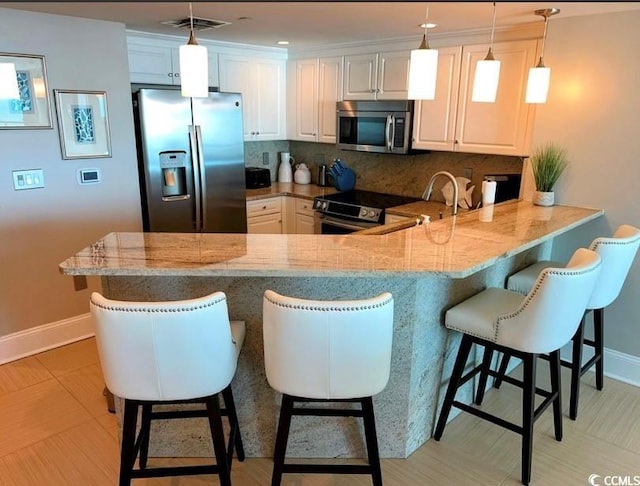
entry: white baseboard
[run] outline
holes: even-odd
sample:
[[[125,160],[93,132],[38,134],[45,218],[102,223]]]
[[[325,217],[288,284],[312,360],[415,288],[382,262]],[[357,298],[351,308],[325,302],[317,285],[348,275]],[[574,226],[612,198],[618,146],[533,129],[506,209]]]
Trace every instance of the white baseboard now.
[[[5,336],[0,337],[0,365],[9,362],[94,336],[95,332],[92,318],[90,313],[81,315],[18,332]]]

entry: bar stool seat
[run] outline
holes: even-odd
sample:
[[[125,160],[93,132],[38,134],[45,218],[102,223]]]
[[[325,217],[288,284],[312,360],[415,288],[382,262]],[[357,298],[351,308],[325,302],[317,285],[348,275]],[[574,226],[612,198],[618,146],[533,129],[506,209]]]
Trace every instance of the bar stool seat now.
[[[272,486],[280,485],[283,473],[371,474],[374,486],[383,486],[376,433],[372,396],[380,392],[386,387],[390,374],[394,302],[391,294],[386,292],[370,299],[341,301],[308,300],[284,296],[267,289],[263,298],[263,334],[266,377],[271,387],[283,395],[275,446]],[[284,464],[292,416],[308,416],[359,417],[363,419],[368,464]],[[339,407],[331,408],[325,404],[348,402],[360,404],[360,409]],[[324,403],[321,407],[296,407],[295,403]]]
[[[245,326],[243,321],[229,321],[226,297],[224,293],[218,292],[196,299],[165,302],[133,302],[110,300],[95,292],[91,294],[90,306],[96,328],[96,341],[106,385],[113,394],[124,399],[119,485],[126,486],[135,478],[174,476],[204,474],[218,474],[221,485],[231,486],[230,473],[234,449],[239,460],[244,460],[244,451],[230,384],[235,374],[238,357],[244,340]],[[152,420],[190,419],[198,417],[208,418],[216,460],[215,464],[192,466],[160,467],[147,468],[147,462]],[[191,404],[204,404],[204,408],[153,411],[155,405]],[[228,416],[230,428],[228,442],[226,447],[221,417]],[[138,415],[142,409],[140,431],[136,434]],[[225,408],[220,409],[219,394],[223,396]],[[133,468],[137,458],[139,468]]]
[[[604,385],[604,308],[614,302],[621,290],[640,245],[640,230],[630,225],[620,225],[611,237],[599,237],[592,242],[589,248],[599,254],[602,260],[600,275],[597,281],[580,325],[572,339],[573,345],[571,361],[562,360],[561,364],[571,369],[571,385],[569,415],[572,420],[577,419],[580,378],[595,365],[596,369],[596,390],[602,390]],[[526,295],[531,290],[540,272],[549,267],[564,267],[565,262],[549,261],[539,261],[510,276],[507,282],[507,289]],[[586,314],[593,310],[594,339],[584,339]],[[502,359],[494,386],[498,389],[507,369],[510,356],[506,353]],[[584,344],[593,348],[594,354],[585,364],[581,363]]]
[[[555,439],[560,441],[562,437],[562,424],[560,386],[560,364],[559,349],[570,340],[578,327],[600,270],[600,257],[592,250],[578,249],[566,268],[547,268],[538,277],[531,292],[526,297],[506,289],[489,288],[450,308],[445,314],[445,326],[449,329],[462,332],[462,339],[434,433],[434,440],[439,441],[442,437],[451,408],[455,407],[522,435],[522,483],[529,484],[531,477],[533,438],[533,424],[549,406],[553,405]],[[518,425],[456,400],[457,390],[472,378],[479,373],[496,375],[488,366],[494,351],[509,353],[522,359],[524,364],[523,381],[505,377],[506,381],[522,388],[522,423]],[[549,353],[551,365],[551,390],[544,390],[536,387],[536,359],[539,353]],[[465,366],[473,344],[484,347],[483,362],[463,376]],[[541,395],[544,399],[536,409],[535,395]],[[479,379],[478,394],[485,387]]]

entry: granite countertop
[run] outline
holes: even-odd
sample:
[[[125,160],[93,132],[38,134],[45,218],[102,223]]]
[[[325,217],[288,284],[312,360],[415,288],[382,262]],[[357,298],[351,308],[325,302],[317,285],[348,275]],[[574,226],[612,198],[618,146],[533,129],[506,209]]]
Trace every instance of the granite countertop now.
[[[439,276],[449,278],[463,278],[490,266],[498,261],[538,245],[604,214],[602,210],[565,206],[539,207],[525,201],[512,201],[484,208],[382,235],[216,234],[180,233],[111,233],[59,264],[61,273],[69,275],[135,276],[272,276],[336,277]]]
[[[270,187],[255,189],[246,189],[246,197],[247,201],[256,200],[279,196],[290,196],[307,199],[311,200],[316,197],[339,192],[333,187],[324,187],[313,184],[301,184],[291,183],[273,182]]]

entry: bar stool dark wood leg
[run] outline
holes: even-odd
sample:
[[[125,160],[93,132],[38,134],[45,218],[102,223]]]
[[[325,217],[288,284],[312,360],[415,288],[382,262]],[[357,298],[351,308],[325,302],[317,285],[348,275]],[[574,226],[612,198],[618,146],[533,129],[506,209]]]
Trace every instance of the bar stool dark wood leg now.
[[[361,399],[364,427],[368,457],[371,470],[373,486],[383,486],[378,446],[372,397],[366,397]]]
[[[148,457],[148,451],[150,439],[150,432],[152,408],[152,405],[148,404],[142,404],[142,412],[140,436],[140,446],[139,465],[140,469],[146,468]]]
[[[584,329],[585,317],[583,316],[581,323],[573,338],[573,343],[571,369],[570,403],[570,408],[569,415],[572,420],[576,420],[577,415],[580,387],[580,382],[582,374],[582,355],[584,340]]]
[[[228,458],[229,470],[231,470],[233,451],[235,447],[238,460],[242,462],[245,458],[245,456],[241,434],[240,432],[238,419],[231,387],[229,386],[222,391],[226,411],[229,421],[230,427],[227,451],[228,451]]]
[[[132,476],[131,472],[136,458],[136,451],[135,447],[138,406],[136,402],[129,400],[125,400],[122,433],[121,454],[119,480],[119,486],[129,486],[131,482]]]
[[[274,454],[274,466],[271,485],[274,486],[279,486],[281,483],[286,450],[293,411],[293,398],[287,394],[283,394],[278,428],[276,438]]]
[[[596,386],[597,390],[602,390],[604,385],[603,376],[603,366],[604,362],[603,347],[604,309],[603,308],[593,310],[594,330],[594,349],[597,357],[596,366]]]
[[[207,414],[212,437],[213,446],[217,460],[217,465],[219,480],[221,486],[231,486],[230,476],[228,462],[224,459],[228,456],[225,447],[225,442],[220,410],[217,396],[207,398],[206,402]]]
[[[447,389],[435,431],[433,437],[437,442],[441,439],[446,423],[454,401],[460,379],[461,379],[472,345],[472,340],[468,335],[463,334],[458,353]]]
[[[563,437],[562,414],[561,383],[561,365],[560,354],[559,350],[554,352],[550,353],[550,371],[551,393],[558,395],[554,398],[553,405],[553,413],[555,437],[557,441],[561,441]]]
[[[493,385],[494,388],[499,389],[501,385],[503,380],[502,378],[505,376],[511,356],[510,354],[505,352],[502,356],[498,372],[498,376],[495,379]]]
[[[493,355],[493,349],[487,346],[486,346],[483,354],[482,369],[478,382],[478,387],[476,396],[475,401],[476,405],[481,405],[483,400],[487,381],[488,375],[490,368]]]
[[[528,485],[531,479],[533,439],[533,431],[535,404],[535,383],[537,355],[531,354],[527,354],[523,356],[523,363],[524,367],[523,374],[522,418],[522,442],[521,477],[523,485]]]

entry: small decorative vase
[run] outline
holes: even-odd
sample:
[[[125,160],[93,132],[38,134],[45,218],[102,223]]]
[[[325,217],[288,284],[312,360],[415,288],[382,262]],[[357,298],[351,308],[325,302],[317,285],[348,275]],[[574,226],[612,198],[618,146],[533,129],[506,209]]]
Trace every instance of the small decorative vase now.
[[[533,204],[535,205],[548,207],[554,205],[554,192],[549,192],[535,191],[533,195]]]

